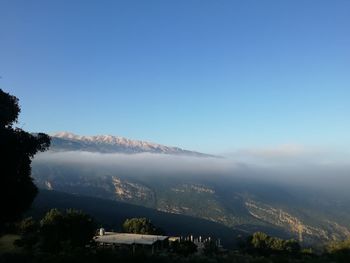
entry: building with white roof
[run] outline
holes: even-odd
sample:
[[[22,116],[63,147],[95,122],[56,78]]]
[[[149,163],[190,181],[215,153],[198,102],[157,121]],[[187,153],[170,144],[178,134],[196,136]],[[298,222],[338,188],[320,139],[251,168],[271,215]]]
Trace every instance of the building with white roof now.
[[[169,236],[153,235],[146,235],[140,234],[124,233],[108,232],[100,231],[100,235],[96,236],[94,239],[97,243],[103,246],[107,245],[108,246],[120,247],[125,246],[131,246],[134,252],[137,246],[145,247],[150,247],[154,253],[154,249],[164,248],[163,247],[168,242]]]

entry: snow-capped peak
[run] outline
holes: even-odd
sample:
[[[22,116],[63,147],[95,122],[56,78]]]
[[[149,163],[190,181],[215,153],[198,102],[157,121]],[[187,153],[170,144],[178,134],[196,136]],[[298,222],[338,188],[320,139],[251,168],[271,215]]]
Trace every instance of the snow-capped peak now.
[[[79,135],[69,132],[60,132],[52,134],[53,140],[51,150],[75,150],[86,151],[109,152],[137,153],[142,152],[157,153],[176,154],[180,154],[198,156],[210,156],[205,154],[196,152],[184,150],[180,148],[176,147],[171,147],[162,145],[155,143],[145,141],[135,140],[128,139],[124,137],[109,135],[105,135],[85,136]]]
[[[127,138],[119,136],[107,135],[106,135],[84,136],[75,134],[70,132],[61,132],[51,135],[54,137],[73,140],[89,142],[101,143],[112,144],[121,144],[133,146],[151,147],[170,148],[159,144],[144,141],[127,139]],[[175,147],[170,147],[173,148]]]

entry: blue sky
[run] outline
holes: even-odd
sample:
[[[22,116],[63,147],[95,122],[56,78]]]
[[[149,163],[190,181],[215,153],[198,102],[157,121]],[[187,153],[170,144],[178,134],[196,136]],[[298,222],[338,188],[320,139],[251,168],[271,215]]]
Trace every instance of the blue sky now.
[[[316,147],[349,148],[350,120],[350,0],[270,1],[203,1],[77,1],[32,1],[0,0],[0,88],[19,97],[22,109],[19,126],[27,130],[48,132],[69,131],[80,134],[112,134],[214,153],[227,152],[242,148],[259,148],[283,145],[305,145]]]

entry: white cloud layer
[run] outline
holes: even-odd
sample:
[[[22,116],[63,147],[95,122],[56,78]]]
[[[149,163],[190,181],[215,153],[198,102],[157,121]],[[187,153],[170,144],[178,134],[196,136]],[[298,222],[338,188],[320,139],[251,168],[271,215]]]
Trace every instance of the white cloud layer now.
[[[59,165],[81,167],[107,173],[116,173],[138,176],[193,176],[211,177],[214,179],[238,176],[278,181],[289,183],[314,183],[316,179],[321,182],[323,180],[349,180],[350,176],[350,156],[346,153],[332,153],[328,152],[324,149],[312,149],[296,145],[286,145],[275,148],[239,150],[230,154],[223,158],[206,158],[145,153],[133,154],[107,154],[75,151],[69,152],[47,152],[39,154],[35,157],[34,164]]]

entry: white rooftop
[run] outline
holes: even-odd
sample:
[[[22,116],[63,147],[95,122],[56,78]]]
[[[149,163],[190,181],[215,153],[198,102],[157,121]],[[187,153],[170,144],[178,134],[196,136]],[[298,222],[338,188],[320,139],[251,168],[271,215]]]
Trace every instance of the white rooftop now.
[[[97,236],[94,238],[96,242],[102,243],[119,244],[131,245],[134,244],[150,245],[154,244],[157,241],[161,241],[166,240],[169,236],[149,235],[135,234],[125,233],[105,232],[105,234],[100,236]]]

